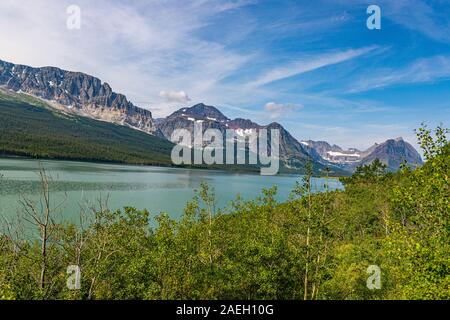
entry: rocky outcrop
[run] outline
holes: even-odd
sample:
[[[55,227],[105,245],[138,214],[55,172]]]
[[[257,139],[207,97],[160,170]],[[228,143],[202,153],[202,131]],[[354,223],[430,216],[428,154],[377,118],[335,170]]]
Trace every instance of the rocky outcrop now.
[[[156,128],[150,111],[138,107],[129,102],[125,96],[114,92],[108,84],[103,82],[99,79],[83,73],[67,71],[53,67],[34,68],[22,65],[17,65],[0,60],[0,86],[16,92],[22,92],[48,101],[52,106],[64,109],[64,111],[105,121],[128,126],[149,133],[155,133]]]

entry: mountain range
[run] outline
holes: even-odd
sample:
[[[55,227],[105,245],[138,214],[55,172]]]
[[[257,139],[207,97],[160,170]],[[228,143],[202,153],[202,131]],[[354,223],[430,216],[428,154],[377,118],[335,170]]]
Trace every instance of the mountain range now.
[[[244,136],[253,132],[257,132],[261,129],[278,129],[280,133],[280,147],[279,156],[286,168],[294,168],[301,169],[310,158],[310,157],[299,142],[286,130],[278,123],[274,122],[267,125],[260,125],[248,119],[237,118],[235,119],[230,119],[220,112],[217,108],[200,103],[188,108],[183,108],[173,113],[166,118],[157,120],[157,126],[166,139],[170,139],[173,131],[177,129],[186,129],[192,133],[193,131],[195,122],[200,122],[204,131],[208,129],[217,129],[221,131],[224,136],[227,129],[235,130],[237,135]],[[324,168],[320,163],[315,163],[317,169]]]
[[[379,159],[382,163],[386,164],[389,169],[393,171],[397,170],[405,160],[410,166],[422,165],[423,163],[420,155],[411,144],[403,140],[402,136],[395,139],[389,139],[380,144],[376,143],[366,150],[362,151],[355,148],[345,150],[336,145],[331,145],[325,141],[314,141],[310,140],[301,142],[309,151],[312,156],[318,154],[322,160],[341,167],[352,172],[357,166],[369,164],[376,159]]]
[[[364,151],[353,149],[344,150],[340,147],[324,141],[297,140],[280,124],[276,122],[264,125],[258,124],[249,119],[238,118],[230,119],[215,107],[201,103],[188,108],[181,108],[165,118],[153,119],[152,113],[131,103],[124,95],[114,92],[109,85],[94,77],[83,73],[62,70],[54,67],[33,68],[28,66],[18,65],[0,60],[0,87],[4,95],[15,95],[15,100],[30,97],[44,103],[45,109],[63,115],[65,119],[91,119],[90,128],[96,123],[104,129],[105,124],[99,123],[108,123],[140,131],[145,136],[139,136],[140,141],[148,135],[148,142],[141,144],[148,147],[150,141],[164,148],[158,149],[166,158],[170,153],[167,147],[173,131],[179,129],[193,130],[195,122],[201,122],[204,130],[211,128],[217,129],[224,133],[226,129],[233,129],[239,136],[263,129],[280,129],[280,150],[279,157],[284,169],[304,172],[305,164],[311,162],[316,173],[321,173],[327,166],[336,176],[351,172],[359,165],[367,164],[378,158],[392,170],[396,170],[404,160],[411,165],[422,165],[422,160],[417,151],[408,143],[401,138],[387,140]],[[2,145],[0,151],[4,153],[10,152]],[[139,149],[134,140],[131,145]],[[62,117],[56,117],[51,121],[57,121]],[[0,110],[5,106],[0,101]],[[5,118],[0,123],[4,126]]]

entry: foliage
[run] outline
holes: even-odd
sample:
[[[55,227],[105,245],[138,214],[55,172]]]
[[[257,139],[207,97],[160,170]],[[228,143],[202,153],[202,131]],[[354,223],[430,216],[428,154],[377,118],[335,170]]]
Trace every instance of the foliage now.
[[[387,173],[380,162],[359,168],[353,176],[343,180],[346,190],[311,194],[311,168],[293,191],[289,201],[279,204],[275,199],[276,187],[266,190],[256,199],[244,201],[238,196],[230,206],[221,210],[216,209],[214,190],[204,183],[192,201],[187,204],[182,219],[172,220],[167,214],[155,215],[129,207],[115,213],[102,206],[92,211],[89,222],[85,217],[79,225],[60,224],[55,227],[47,246],[47,280],[41,289],[39,283],[42,241],[38,238],[20,242],[7,232],[0,238],[0,299],[450,299],[450,263],[449,144],[445,137],[446,131],[438,127],[435,138],[427,128],[417,131],[428,161],[422,167],[414,170],[404,167],[398,174]],[[69,290],[66,285],[68,265],[78,265],[81,269],[81,290]],[[370,290],[366,285],[370,264],[381,267],[381,288]]]

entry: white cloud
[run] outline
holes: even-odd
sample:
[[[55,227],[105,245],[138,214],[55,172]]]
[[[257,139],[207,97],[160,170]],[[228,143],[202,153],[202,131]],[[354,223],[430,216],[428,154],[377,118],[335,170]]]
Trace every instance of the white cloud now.
[[[186,103],[190,101],[192,101],[191,100],[187,94],[183,91],[160,91],[159,96],[165,99],[166,102],[173,102]]]
[[[244,6],[251,5],[254,1],[238,0],[169,0],[159,1],[137,0],[129,1],[89,0],[0,0],[0,59],[35,66],[50,65],[91,74],[109,83],[116,92],[124,93],[135,104],[152,110],[155,117],[166,116],[180,106],[172,102],[192,100],[192,104],[202,102],[229,109],[231,117],[247,113],[254,120],[263,123],[269,118],[284,117],[283,123],[295,121],[292,131],[297,127],[296,111],[305,120],[317,121],[321,117],[332,123],[337,122],[335,114],[353,115],[357,112],[380,110],[369,101],[360,105],[353,101],[325,95],[319,91],[307,92],[298,81],[277,91],[266,84],[344,62],[377,52],[376,47],[366,47],[347,50],[329,47],[333,44],[321,43],[319,53],[298,56],[286,63],[270,50],[275,39],[301,34],[305,39],[305,43],[299,43],[299,48],[311,49],[324,34],[338,32],[338,27],[353,16],[336,8],[337,0],[330,1],[330,5],[322,5],[324,11],[317,14],[315,4],[304,14],[306,3],[290,11],[288,17],[280,14],[278,26],[250,12],[239,11]],[[446,59],[419,62],[409,72],[406,67],[399,76],[392,70],[388,73],[375,73],[379,80],[361,79],[360,85],[370,88],[380,83],[391,84],[403,81],[431,81],[450,73]],[[437,12],[415,13],[411,16],[407,7],[399,4],[390,12],[384,9],[387,18],[399,21],[403,25],[444,41],[448,39],[448,29],[432,21]],[[66,29],[67,7],[76,3],[81,9],[81,30]],[[318,74],[319,81],[331,83],[338,90],[345,86],[347,80],[327,71],[325,77]],[[300,112],[290,104],[275,103],[262,108],[267,101],[300,101],[309,108]],[[363,142],[365,131],[350,131],[342,133],[341,141],[351,140],[352,135]],[[325,133],[334,138],[336,131],[318,129],[311,138],[318,138]],[[257,38],[262,29],[268,46],[259,43]],[[233,19],[231,26],[222,26],[223,17]],[[170,91],[170,88],[183,89],[186,95]],[[347,8],[350,0],[341,0]],[[407,0],[389,1],[406,4]],[[314,82],[312,73],[309,84]],[[299,132],[303,139],[305,132]],[[357,0],[359,4],[367,1]]]
[[[264,108],[268,117],[271,119],[277,119],[285,117],[287,117],[293,112],[302,108],[303,108],[303,106],[296,104],[284,104],[272,102],[269,102],[265,104]]]

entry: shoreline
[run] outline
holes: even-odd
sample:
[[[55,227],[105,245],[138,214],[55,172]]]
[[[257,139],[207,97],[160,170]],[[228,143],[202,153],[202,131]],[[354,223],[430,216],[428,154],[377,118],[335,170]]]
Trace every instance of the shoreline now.
[[[237,165],[233,168],[226,169],[214,167],[204,167],[184,165],[177,165],[161,163],[131,163],[112,160],[86,159],[63,157],[33,157],[25,155],[6,153],[0,153],[0,159],[15,159],[22,160],[45,161],[65,161],[83,163],[130,166],[141,167],[173,168],[171,169],[188,169],[212,172],[216,172],[246,175],[259,175],[259,168],[252,169],[250,168],[236,168]],[[280,172],[273,176],[285,176],[289,177],[296,176],[301,177],[305,176],[304,174],[292,172]],[[314,175],[311,177],[325,179],[327,176],[318,175]],[[340,176],[328,177],[330,179],[339,180]]]

